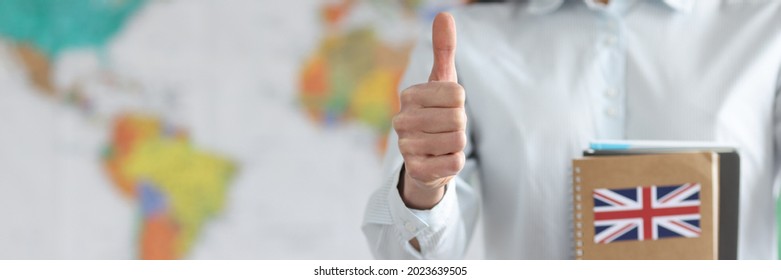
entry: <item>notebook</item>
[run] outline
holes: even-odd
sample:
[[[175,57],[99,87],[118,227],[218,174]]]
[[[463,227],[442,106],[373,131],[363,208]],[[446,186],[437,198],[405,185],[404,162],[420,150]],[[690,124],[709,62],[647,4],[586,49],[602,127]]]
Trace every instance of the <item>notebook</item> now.
[[[573,186],[575,255],[577,259],[735,259],[737,254],[737,234],[739,163],[737,153],[733,148],[710,145],[688,145],[672,143],[634,145],[592,144],[594,149],[586,151],[583,158],[573,160]]]

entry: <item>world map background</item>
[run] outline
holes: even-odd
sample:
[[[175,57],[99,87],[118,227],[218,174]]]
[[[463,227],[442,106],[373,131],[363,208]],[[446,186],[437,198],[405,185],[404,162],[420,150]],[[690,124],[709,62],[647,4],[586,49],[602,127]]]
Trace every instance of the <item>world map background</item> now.
[[[207,259],[356,259],[371,257],[360,227],[363,210],[371,192],[381,183],[380,164],[391,115],[398,109],[395,86],[402,73],[412,44],[436,12],[460,4],[465,0],[303,0],[285,1],[213,0],[0,0],[0,259],[122,259],[133,258],[156,259],[182,258]],[[467,258],[481,258],[482,245],[480,225]]]
[[[370,193],[379,186],[382,151],[391,116],[398,108],[396,87],[414,40],[436,12],[462,2],[453,0],[216,1],[208,0],[12,0],[0,2],[0,226],[0,258],[165,259],[169,258],[248,259],[341,259],[371,257],[359,225]]]

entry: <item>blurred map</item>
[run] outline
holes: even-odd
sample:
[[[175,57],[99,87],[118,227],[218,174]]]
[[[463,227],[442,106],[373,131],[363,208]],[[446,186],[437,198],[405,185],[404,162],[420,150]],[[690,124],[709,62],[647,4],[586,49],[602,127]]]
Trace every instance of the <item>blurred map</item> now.
[[[360,229],[363,208],[371,191],[379,185],[380,163],[391,116],[398,110],[397,86],[416,36],[437,12],[460,2],[456,0],[405,0],[263,1],[241,0],[0,0],[0,225],[0,258],[173,259],[177,258],[238,259],[350,259],[371,257]]]

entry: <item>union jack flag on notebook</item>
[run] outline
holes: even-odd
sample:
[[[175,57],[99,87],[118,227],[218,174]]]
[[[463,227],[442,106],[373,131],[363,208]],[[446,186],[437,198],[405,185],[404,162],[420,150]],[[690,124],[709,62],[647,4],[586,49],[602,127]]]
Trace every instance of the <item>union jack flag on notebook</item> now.
[[[653,240],[676,237],[699,237],[701,233],[700,222],[700,195],[701,187],[699,183],[687,183],[682,185],[660,186],[641,186],[633,188],[612,189],[602,188],[593,190],[594,210],[594,227],[595,231],[594,242],[600,244],[626,240]]]

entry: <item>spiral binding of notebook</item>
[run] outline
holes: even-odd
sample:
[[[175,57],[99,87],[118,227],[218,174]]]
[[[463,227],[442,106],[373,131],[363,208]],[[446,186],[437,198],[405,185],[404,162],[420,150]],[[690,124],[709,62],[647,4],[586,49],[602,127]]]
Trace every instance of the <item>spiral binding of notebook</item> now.
[[[581,179],[580,174],[581,170],[579,166],[573,166],[573,180],[574,190],[573,195],[575,231],[574,242],[575,240],[575,259],[583,259],[583,235],[582,206],[581,185],[580,186]]]

